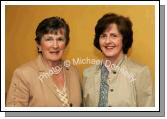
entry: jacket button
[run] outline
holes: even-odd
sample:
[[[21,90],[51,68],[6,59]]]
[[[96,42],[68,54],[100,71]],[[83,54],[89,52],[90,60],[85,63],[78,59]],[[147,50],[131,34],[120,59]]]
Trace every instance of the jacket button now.
[[[116,72],[117,71],[113,70],[113,74],[116,74]]]
[[[70,107],[74,106],[72,105],[74,104],[70,103]]]
[[[110,89],[111,92],[115,91],[113,90],[115,89]]]

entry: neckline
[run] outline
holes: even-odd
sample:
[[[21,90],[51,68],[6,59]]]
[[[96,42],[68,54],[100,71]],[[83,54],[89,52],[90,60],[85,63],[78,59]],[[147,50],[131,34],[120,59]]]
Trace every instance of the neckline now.
[[[64,68],[62,66],[63,74],[64,84],[62,90],[61,89],[57,87],[57,84],[53,82],[54,84],[55,89],[56,87],[56,91],[60,92],[64,92],[62,91],[66,90],[66,78]],[[52,78],[51,78],[52,80],[54,79]]]
[[[54,85],[55,89],[56,87],[56,94],[58,98],[62,103],[62,106],[69,106],[69,94],[67,92],[67,83],[65,73],[64,68],[62,68],[63,72],[64,81],[64,85],[62,90],[61,91],[53,81]]]
[[[101,67],[104,65],[106,67],[109,72],[114,71],[112,70],[117,71],[118,68],[119,70],[125,59],[125,56],[123,55],[121,59],[119,60],[117,64],[111,64],[111,63],[108,65],[104,63],[106,62],[102,62]]]

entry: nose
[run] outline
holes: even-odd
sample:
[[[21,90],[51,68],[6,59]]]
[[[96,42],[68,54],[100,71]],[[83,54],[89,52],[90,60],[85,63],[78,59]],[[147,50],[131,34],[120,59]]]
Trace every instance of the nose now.
[[[55,38],[53,42],[53,47],[56,48],[58,47],[58,42]]]
[[[113,42],[112,41],[110,37],[108,36],[105,41],[106,44]]]

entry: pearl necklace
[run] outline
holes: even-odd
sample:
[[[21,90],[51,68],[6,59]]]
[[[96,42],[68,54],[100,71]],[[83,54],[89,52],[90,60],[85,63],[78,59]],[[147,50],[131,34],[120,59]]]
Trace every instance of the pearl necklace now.
[[[65,80],[63,89],[61,91],[56,85],[55,83],[55,85],[58,98],[59,98],[62,103],[63,106],[69,106],[69,105],[68,101],[69,103],[68,98],[66,86],[66,78],[64,74],[64,80]],[[63,70],[63,75],[64,73],[64,68]]]

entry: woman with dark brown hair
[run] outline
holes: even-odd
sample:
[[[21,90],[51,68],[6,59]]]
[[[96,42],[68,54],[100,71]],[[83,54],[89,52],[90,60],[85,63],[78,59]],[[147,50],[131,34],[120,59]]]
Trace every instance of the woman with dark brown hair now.
[[[84,70],[83,77],[83,96],[84,106],[95,106],[104,107],[108,106],[121,107],[137,106],[141,107],[148,106],[153,106],[153,97],[150,71],[147,66],[139,64],[131,60],[127,57],[128,49],[132,46],[133,38],[132,24],[129,18],[112,13],[108,13],[98,20],[97,25],[96,23],[95,31],[94,46],[101,51],[104,56],[101,63],[90,67]]]

